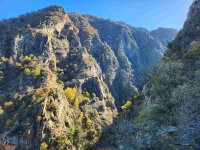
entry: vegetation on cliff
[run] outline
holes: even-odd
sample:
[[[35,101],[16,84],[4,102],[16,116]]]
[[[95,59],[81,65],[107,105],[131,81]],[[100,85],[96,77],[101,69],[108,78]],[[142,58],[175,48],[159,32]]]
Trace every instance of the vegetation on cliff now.
[[[200,46],[199,25],[200,2],[196,0],[192,6],[184,27],[173,42],[168,45],[169,49],[163,58],[168,41],[174,38],[175,32],[167,38],[158,39],[161,33],[152,33],[144,29],[132,27],[126,24],[103,19],[88,15],[73,14],[66,14],[60,6],[53,6],[0,23],[0,71],[0,146],[5,148],[6,144],[18,149],[57,149],[61,150],[68,149],[97,149],[101,148],[122,149],[199,149],[200,103]],[[141,67],[149,67],[157,62],[161,62],[147,75],[144,88],[140,90],[143,85],[139,80],[144,75],[140,72]]]
[[[200,41],[199,32],[199,23],[200,1],[196,0],[192,5],[183,29],[178,34],[175,40],[169,44],[169,49],[165,55],[161,63],[148,73],[146,84],[136,100],[132,99],[133,106],[119,115],[115,122],[109,127],[105,129],[105,131],[96,146],[105,148],[106,147],[126,149],[133,149],[131,148],[140,149],[200,149],[200,138],[199,134],[200,132],[199,128],[200,124],[200,93],[200,87],[199,89],[200,81]]]

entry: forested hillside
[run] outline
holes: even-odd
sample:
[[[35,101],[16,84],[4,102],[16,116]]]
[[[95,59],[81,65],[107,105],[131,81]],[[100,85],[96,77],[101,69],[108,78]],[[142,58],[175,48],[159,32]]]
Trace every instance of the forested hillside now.
[[[105,129],[105,131],[97,144],[97,147],[111,147],[114,149],[118,148],[125,149],[200,149],[200,103],[200,33],[200,1],[196,0],[190,8],[190,12],[182,30],[178,34],[175,40],[169,44],[169,49],[162,60],[162,63],[158,65],[148,73],[148,79],[146,84],[140,94],[124,106],[124,110],[112,125]]]

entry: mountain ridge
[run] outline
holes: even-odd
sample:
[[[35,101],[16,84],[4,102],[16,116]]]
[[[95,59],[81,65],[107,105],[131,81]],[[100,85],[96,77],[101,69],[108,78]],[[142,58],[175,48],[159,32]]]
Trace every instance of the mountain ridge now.
[[[111,125],[121,107],[125,102],[138,95],[137,82],[142,75],[140,72],[140,67],[148,67],[161,60],[165,49],[163,45],[148,32],[144,30],[135,28],[125,24],[117,23],[111,21],[78,14],[67,14],[63,8],[55,5],[35,12],[20,16],[15,19],[11,19],[0,23],[0,89],[3,94],[0,98],[0,115],[1,119],[0,138],[0,146],[10,146],[20,149],[87,149],[92,147],[95,142],[97,142],[105,126]],[[4,145],[5,139],[8,144]]]
[[[166,48],[159,42],[155,39],[153,38],[149,32],[139,29],[137,29],[126,24],[117,22],[112,22],[111,20],[105,19],[107,20],[100,18],[102,19],[95,17],[97,21],[98,20],[109,23],[109,21],[112,25],[112,23],[116,24],[121,31],[119,33],[115,34],[121,36],[120,34],[125,34],[125,36],[128,36],[128,42],[126,47],[123,43],[115,45],[113,44],[116,43],[115,39],[116,39],[114,34],[109,38],[114,38],[114,40],[112,41],[108,40],[110,39],[105,40],[104,33],[100,32],[99,32],[101,36],[100,37],[102,41],[111,44],[108,46],[112,45],[112,50],[114,47],[114,55],[118,56],[119,55],[121,56],[117,58],[121,65],[119,66],[123,68],[123,69],[128,67],[129,69],[127,70],[133,70],[130,72],[136,72],[134,73],[128,73],[132,75],[130,76],[135,76],[136,78],[136,85],[142,86],[140,82],[138,82],[141,77],[140,68],[146,67],[152,65],[157,61],[161,60],[161,59]],[[42,18],[37,18],[38,20],[43,19],[41,15],[43,12],[48,14],[48,10],[50,14],[51,12],[51,8],[54,12],[57,9],[61,9],[61,13],[65,13],[63,9],[61,7],[57,6],[53,6],[46,8],[32,14],[28,14],[28,15],[32,15],[36,14]],[[78,16],[82,16],[86,21],[87,23],[87,19],[92,18],[92,16],[88,16],[77,14],[75,15]],[[146,45],[140,42],[144,37],[148,38],[146,40],[147,44]],[[25,22],[30,23],[28,19],[27,21],[25,15],[24,15],[19,18],[21,18],[25,17]],[[35,27],[38,21],[34,21],[33,24]],[[118,39],[118,42],[127,42],[122,40]],[[121,97],[116,95],[115,98],[120,99]],[[71,22],[69,18],[67,16],[67,21]],[[150,44],[152,48],[147,48]],[[110,30],[111,34],[112,32],[112,26]],[[47,19],[49,19],[48,16],[50,15],[47,15]],[[90,23],[88,21],[90,27],[91,29]],[[135,34],[136,35],[131,35],[131,34]],[[122,48],[122,51],[119,49]],[[123,49],[125,49],[125,53],[124,51]],[[128,31],[129,29],[129,32],[125,32]],[[27,17],[28,18],[32,16]],[[69,16],[70,18],[70,13]],[[139,46],[140,48],[137,47]]]
[[[178,32],[178,30],[172,28],[168,28],[160,27],[154,30],[150,31],[152,35],[156,38],[166,47],[167,47],[170,42],[174,40]]]

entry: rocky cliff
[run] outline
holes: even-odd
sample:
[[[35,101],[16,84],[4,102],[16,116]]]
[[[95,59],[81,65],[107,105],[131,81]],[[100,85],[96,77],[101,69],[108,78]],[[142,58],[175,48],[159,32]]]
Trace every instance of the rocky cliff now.
[[[121,108],[122,103],[133,97],[138,95],[137,87],[142,84],[138,81],[141,76],[140,69],[143,67],[148,67],[161,60],[166,47],[147,30],[133,27],[126,24],[103,19],[88,15],[82,15],[74,13],[68,14],[60,7],[56,6],[52,6],[47,8],[12,19],[7,20],[0,23],[0,116],[1,120],[0,129],[0,146],[4,148],[9,147],[20,149],[84,149],[91,148],[94,143],[99,139],[104,127],[110,125],[117,114],[117,108]]]
[[[112,72],[112,68],[110,69],[106,66],[108,62],[113,63],[117,66],[117,61],[108,59],[106,62],[106,57],[113,54],[109,47],[101,42],[95,29],[88,24],[80,23],[75,24],[65,12],[63,9],[57,6],[52,6],[34,13],[23,15],[16,19],[10,19],[0,24],[0,32],[1,77],[1,84],[0,88],[1,92],[0,104],[1,122],[1,136],[0,145],[5,148],[10,146],[19,149],[79,149],[84,149],[90,147],[98,138],[101,132],[103,126],[111,124],[113,119],[117,113],[113,97],[106,83],[100,64],[105,63],[104,69]],[[100,62],[91,54],[92,48],[96,51],[98,47],[102,52],[97,56],[105,58],[105,62]],[[91,40],[95,40],[96,46],[91,45]]]

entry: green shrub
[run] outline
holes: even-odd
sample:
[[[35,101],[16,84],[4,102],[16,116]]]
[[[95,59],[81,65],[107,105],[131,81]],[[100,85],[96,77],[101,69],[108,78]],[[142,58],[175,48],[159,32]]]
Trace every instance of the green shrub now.
[[[24,72],[26,75],[30,75],[30,69],[28,68],[26,68],[25,67]]]
[[[27,56],[23,57],[23,61],[26,62],[31,62],[31,57],[30,57],[26,55]]]
[[[5,128],[8,129],[11,125],[12,127],[12,122],[13,124],[12,120],[8,119],[6,122]]]
[[[200,42],[195,42],[197,41],[191,43],[191,49],[187,51],[184,55],[185,60],[186,59],[190,59],[199,58],[200,56]]]
[[[2,62],[6,62],[8,59],[5,57],[1,57]]]
[[[41,72],[41,70],[40,69],[36,69],[31,72],[32,76],[36,77],[39,76],[40,76]]]
[[[76,130],[76,125],[74,123],[70,128],[67,133],[68,138],[71,142],[72,143],[73,143],[74,137]]]
[[[88,91],[84,91],[86,92],[84,93],[86,97],[90,97],[90,95]]]
[[[84,97],[84,100],[86,103],[90,103],[91,102],[90,98],[86,97]]]
[[[21,68],[22,66],[23,65],[17,62],[16,64],[16,68],[17,67]]]
[[[179,92],[175,90],[186,81],[187,81],[185,76],[183,76],[183,64],[180,60],[175,61],[170,60],[166,60],[166,62],[164,62],[158,66],[157,70],[153,73],[152,74],[149,79],[149,82],[146,87],[145,92],[145,97],[149,98],[145,104],[140,112],[138,117],[135,120],[137,125],[144,127],[148,129],[155,130],[161,127],[162,127],[175,124],[174,119],[178,113],[176,111],[178,110],[180,102],[179,102],[177,98],[173,100],[172,99],[174,91],[176,91],[175,93],[179,95],[180,96],[185,94],[179,94]]]
[[[74,144],[74,141],[76,137],[75,138],[75,133],[77,128],[75,124],[73,124],[69,129],[67,133],[65,133],[58,137],[57,141],[58,143],[58,150],[61,150],[72,149],[72,145]]]
[[[30,67],[28,68],[35,68],[37,64],[36,61],[31,61],[28,66]]]
[[[93,113],[94,117],[98,117],[99,115],[99,113],[95,108]]]
[[[34,95],[32,95],[32,102],[35,102],[36,100],[36,96]]]
[[[60,74],[64,74],[64,70],[60,68],[57,68],[57,72]]]

